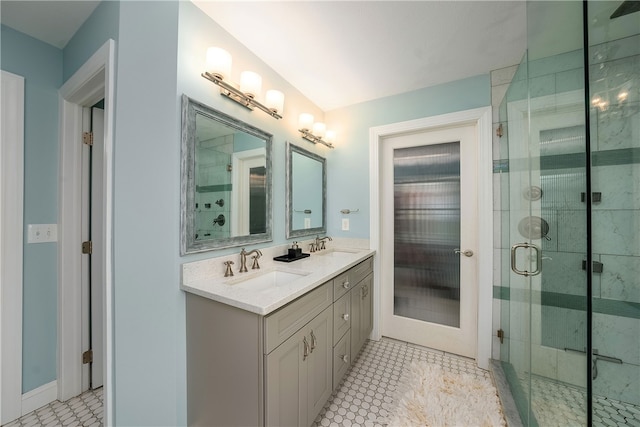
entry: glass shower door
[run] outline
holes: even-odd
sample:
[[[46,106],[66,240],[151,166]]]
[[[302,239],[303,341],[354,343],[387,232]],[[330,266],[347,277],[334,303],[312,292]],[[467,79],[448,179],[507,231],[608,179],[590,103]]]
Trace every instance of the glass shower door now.
[[[588,238],[588,211],[586,201],[587,171],[583,51],[580,33],[573,35],[568,32],[582,27],[582,4],[578,2],[527,2],[528,50],[508,90],[501,113],[501,121],[505,121],[508,134],[508,188],[501,189],[508,192],[508,222],[503,222],[503,232],[508,234],[511,270],[508,277],[508,302],[503,304],[502,324],[508,337],[501,350],[503,366],[524,425],[586,425],[588,421],[588,336],[589,329],[588,292],[589,286],[586,269]],[[556,28],[548,24],[560,16],[565,17],[565,26]],[[542,39],[551,35],[568,43],[541,43]]]

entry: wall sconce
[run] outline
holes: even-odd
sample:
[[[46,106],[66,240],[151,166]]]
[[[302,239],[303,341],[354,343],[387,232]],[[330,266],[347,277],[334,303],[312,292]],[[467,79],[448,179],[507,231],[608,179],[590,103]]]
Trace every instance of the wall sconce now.
[[[276,119],[281,119],[284,102],[284,94],[276,90],[270,90],[266,92],[265,101],[265,105],[255,99],[261,91],[262,80],[261,76],[254,72],[244,70],[241,74],[240,86],[226,80],[230,76],[232,59],[230,54],[223,49],[216,47],[209,47],[206,56],[207,69],[202,76],[220,87],[220,93],[250,110],[258,108]]]
[[[320,143],[330,148],[334,148],[333,144],[335,141],[335,132],[326,129],[326,125],[321,122],[314,122],[314,118],[313,115],[306,113],[302,113],[299,117],[299,132],[301,132],[303,138],[315,144]]]

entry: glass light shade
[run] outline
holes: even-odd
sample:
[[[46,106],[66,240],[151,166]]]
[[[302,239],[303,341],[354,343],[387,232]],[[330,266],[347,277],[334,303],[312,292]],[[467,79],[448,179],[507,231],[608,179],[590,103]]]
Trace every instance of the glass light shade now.
[[[301,113],[299,117],[299,125],[298,125],[300,130],[311,130],[313,126],[314,119],[313,115],[306,113]]]
[[[284,104],[284,94],[277,90],[267,90],[265,98],[265,104],[267,108],[273,111],[278,112],[282,112]]]
[[[313,124],[313,127],[312,134],[317,137],[322,138],[325,136],[326,129],[326,125],[321,122],[317,122]]]
[[[326,130],[325,137],[326,138],[324,138],[327,143],[333,144],[335,141],[336,134],[334,131],[330,130]]]
[[[208,47],[206,55],[206,66],[209,73],[221,79],[227,78],[230,76],[232,59],[230,54],[226,50],[216,47]]]
[[[242,71],[240,78],[240,90],[246,95],[253,98],[257,96],[261,91],[262,79],[260,75],[254,72],[250,71]]]

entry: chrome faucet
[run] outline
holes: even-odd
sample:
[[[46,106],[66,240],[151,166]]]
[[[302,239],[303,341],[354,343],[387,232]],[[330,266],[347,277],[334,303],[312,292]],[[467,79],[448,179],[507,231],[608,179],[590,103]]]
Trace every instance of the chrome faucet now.
[[[240,267],[239,272],[247,272],[246,259],[247,255],[255,254],[253,258],[254,258],[254,263],[253,261],[252,269],[259,269],[260,267],[258,263],[258,259],[263,255],[260,250],[255,249],[247,253],[244,247],[240,254],[240,259],[241,263]]]
[[[317,251],[321,250],[326,249],[325,245],[325,241],[327,240],[332,241],[332,238],[328,236],[322,237],[324,238],[319,238],[319,236],[316,236],[315,243],[315,247]]]

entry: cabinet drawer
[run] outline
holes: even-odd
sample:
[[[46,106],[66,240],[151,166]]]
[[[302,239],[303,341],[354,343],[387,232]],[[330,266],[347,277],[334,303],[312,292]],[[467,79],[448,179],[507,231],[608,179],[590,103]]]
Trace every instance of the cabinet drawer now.
[[[342,296],[339,300],[334,303],[333,308],[333,345],[336,345],[340,338],[349,330],[351,323],[350,312],[351,314],[351,302],[350,304],[351,293]]]
[[[265,319],[265,346],[264,353],[268,354],[312,319],[326,308],[332,303],[332,282],[330,281],[311,291],[269,315]]]
[[[334,290],[334,300],[336,300],[346,293],[360,282],[364,278],[373,271],[373,258],[371,257],[366,260],[358,264],[345,272],[334,278],[333,282]]]
[[[350,351],[351,347],[350,338],[350,333],[346,333],[333,348],[333,390],[337,387],[351,365],[351,355]]]

